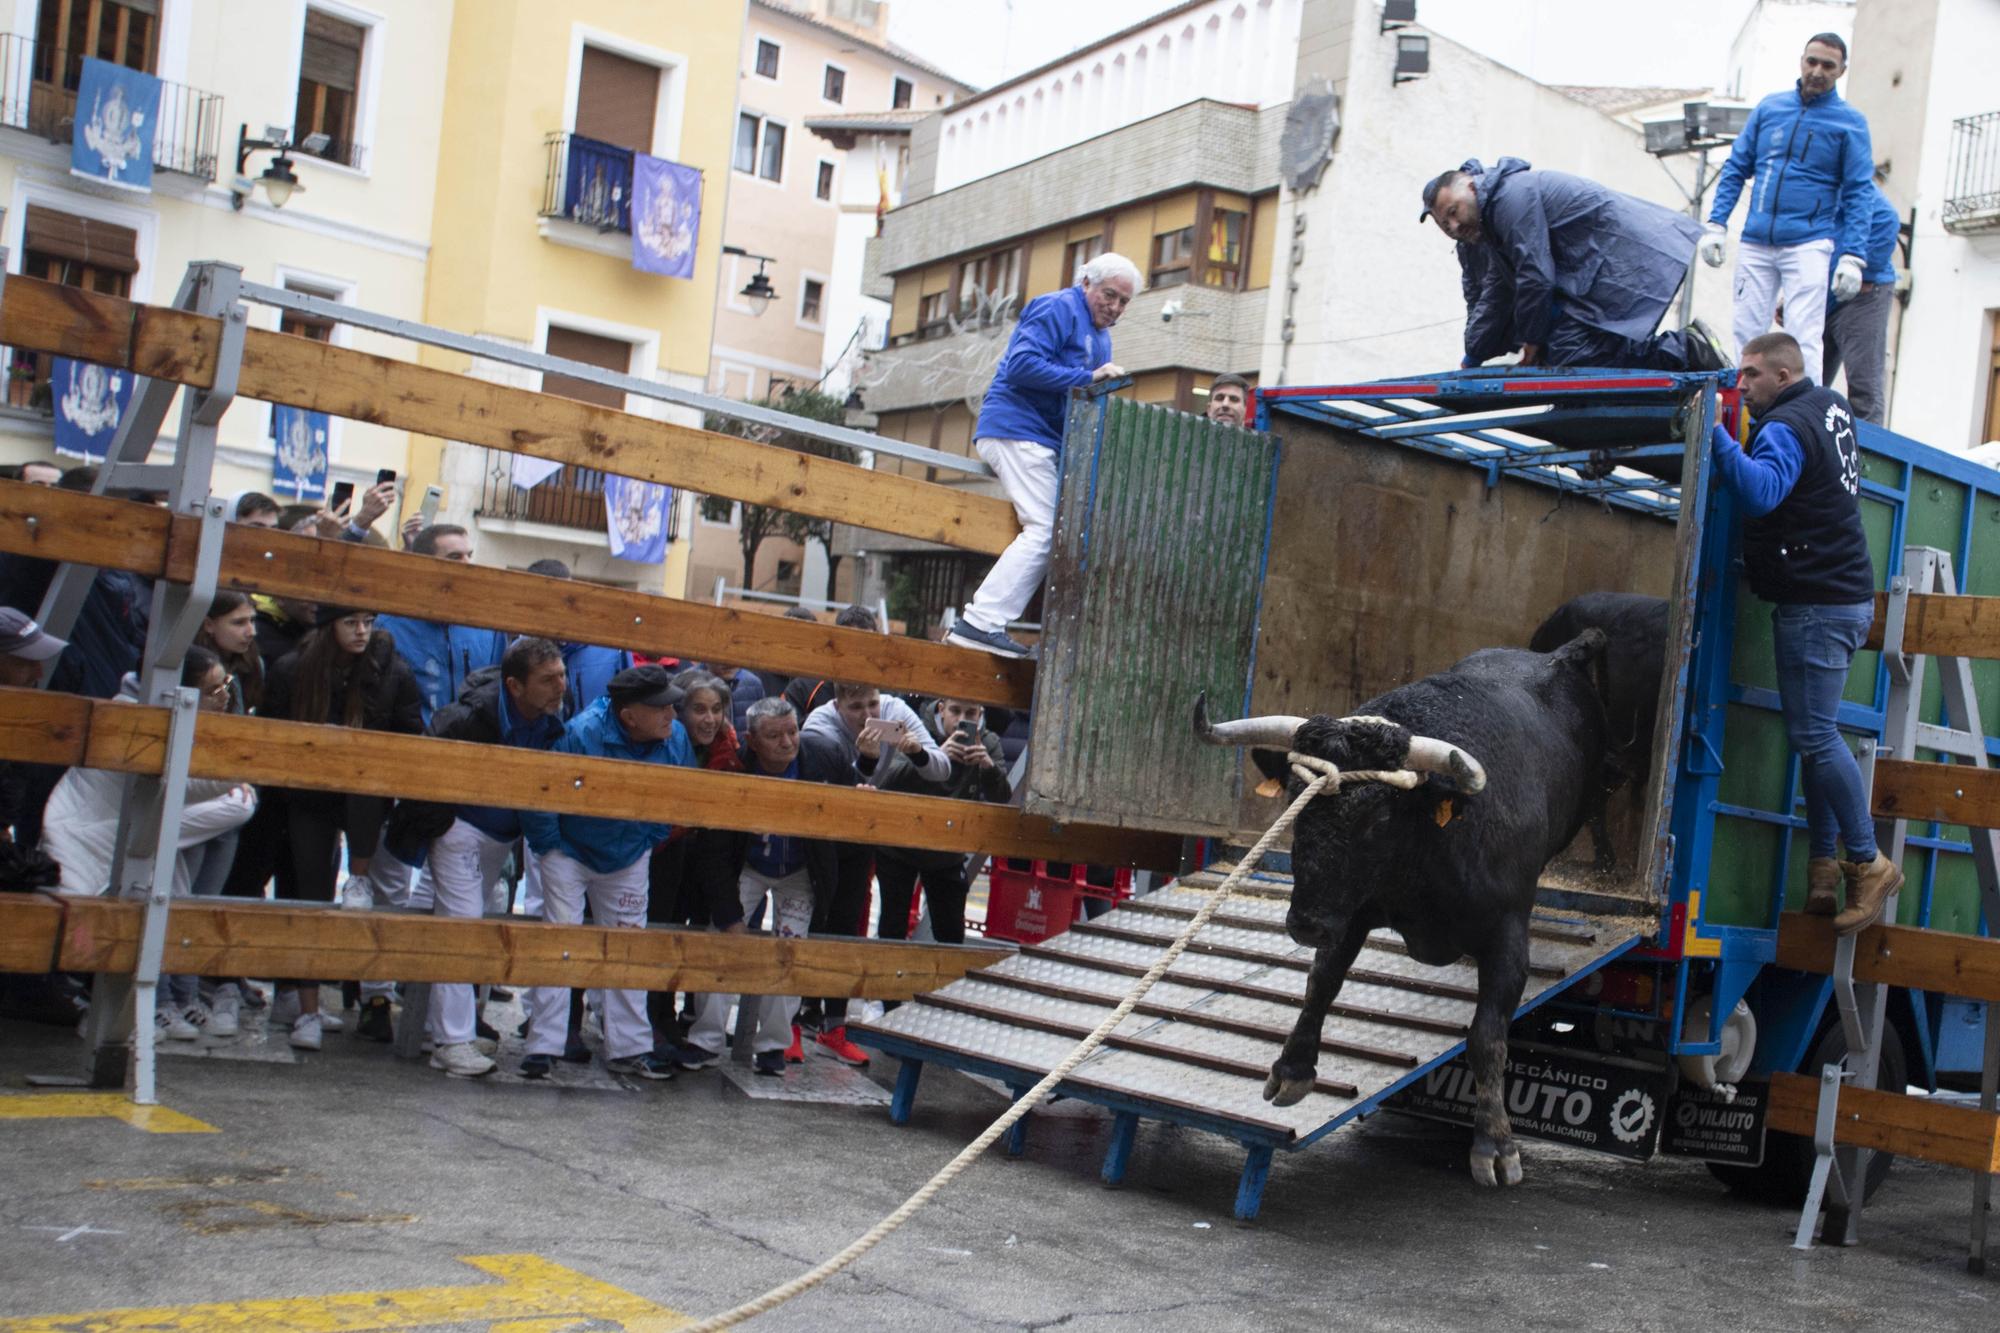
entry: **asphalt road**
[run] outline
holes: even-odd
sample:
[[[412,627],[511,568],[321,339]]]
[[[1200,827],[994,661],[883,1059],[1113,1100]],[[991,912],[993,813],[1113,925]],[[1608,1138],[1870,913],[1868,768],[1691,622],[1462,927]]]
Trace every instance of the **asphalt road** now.
[[[803,1271],[887,1214],[1005,1105],[997,1091],[951,1072],[928,1070],[913,1124],[892,1128],[882,1103],[895,1066],[879,1056],[866,1082],[817,1057],[784,1090],[834,1101],[778,1100],[745,1072],[709,1071],[637,1089],[573,1068],[565,1086],[456,1081],[343,1034],[301,1062],[251,1041],[211,1058],[165,1057],[161,1102],[220,1131],[155,1135],[105,1117],[0,1120],[0,1333],[24,1316],[261,1300],[241,1327],[392,1328],[394,1310],[427,1311],[426,1326],[534,1330],[644,1324],[560,1292],[491,1326],[499,1285],[464,1262],[468,1256],[525,1255],[673,1311],[708,1315]],[[1024,1159],[990,1155],[852,1271],[750,1326],[767,1330],[954,1329],[1178,1330],[1370,1328],[1758,1329],[2000,1326],[2000,1279],[1968,1277],[1962,1259],[1971,1184],[1964,1174],[1899,1162],[1852,1250],[1792,1251],[1792,1214],[1731,1201],[1700,1165],[1664,1160],[1641,1167],[1529,1143],[1524,1187],[1502,1195],[1471,1185],[1458,1132],[1384,1115],[1274,1164],[1260,1221],[1241,1227],[1229,1218],[1241,1152],[1211,1135],[1144,1125],[1125,1188],[1107,1191],[1096,1180],[1110,1122],[1096,1109],[1066,1103],[1036,1115]],[[62,1030],[0,1021],[0,1097],[28,1095],[27,1074],[78,1070],[80,1043]],[[171,1329],[213,1325],[218,1314],[179,1309],[147,1321]],[[374,1291],[377,1323],[324,1298]]]

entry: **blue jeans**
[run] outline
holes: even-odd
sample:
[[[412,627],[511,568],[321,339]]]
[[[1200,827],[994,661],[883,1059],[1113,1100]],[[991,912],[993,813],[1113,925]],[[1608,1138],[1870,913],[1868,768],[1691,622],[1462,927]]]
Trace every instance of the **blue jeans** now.
[[[1782,712],[1789,739],[1800,758],[1812,858],[1834,857],[1837,844],[1844,844],[1851,860],[1867,863],[1876,855],[1876,842],[1859,765],[1836,727],[1836,716],[1854,652],[1863,644],[1875,614],[1872,602],[1849,605],[1782,604],[1773,609],[1774,653]]]

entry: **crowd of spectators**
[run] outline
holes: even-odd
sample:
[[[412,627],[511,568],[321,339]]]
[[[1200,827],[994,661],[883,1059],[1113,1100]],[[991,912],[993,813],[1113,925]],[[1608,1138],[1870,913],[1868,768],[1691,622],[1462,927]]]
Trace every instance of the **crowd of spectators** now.
[[[203,710],[591,757],[997,802],[1011,798],[1000,741],[978,704],[949,699],[907,701],[867,685],[809,673],[793,678],[727,664],[638,657],[626,649],[383,614],[359,607],[224,590],[216,594],[186,655],[181,683],[197,692]],[[937,940],[963,940],[968,865],[961,854],[685,826],[666,809],[577,814],[402,800],[333,789],[191,781],[173,879],[175,892],[396,908],[464,918],[516,912],[559,923],[672,925],[725,932],[908,938],[920,884]],[[805,1059],[807,1045],[853,1066],[869,1057],[846,1036],[846,999],[630,992],[590,991],[607,1068],[623,1076],[660,1081],[722,1060],[732,1011],[757,1073],[776,1076]],[[33,620],[55,573],[51,561],[0,554],[0,682],[135,703],[153,591],[145,578],[115,570],[96,572],[66,640],[46,634]],[[0,844],[9,887],[35,887],[31,862],[64,894],[108,893],[119,822],[133,779],[107,771],[0,764]],[[258,979],[168,976],[158,989],[156,1035],[171,1041],[238,1035],[247,1008],[269,1008],[263,1023],[299,1050],[320,1050],[329,1031],[385,1043],[396,1040],[394,982],[346,983],[339,1012],[321,999],[332,978]],[[429,986],[422,1021],[432,1068],[462,1079],[493,1073],[499,1035],[484,1019],[481,998],[508,998],[499,988]],[[338,512],[246,492],[233,502],[232,521],[322,539],[387,545],[375,528],[396,502],[393,482],[363,491]],[[523,1077],[549,1078],[559,1062],[593,1059],[581,1035],[586,992],[540,986],[525,993]],[[401,529],[397,545],[433,559],[472,561],[472,534],[451,524]],[[95,470],[28,466],[17,479],[88,491]],[[833,618],[841,628],[880,632],[874,612],[850,605]],[[562,561],[539,561],[527,573],[571,579]]]

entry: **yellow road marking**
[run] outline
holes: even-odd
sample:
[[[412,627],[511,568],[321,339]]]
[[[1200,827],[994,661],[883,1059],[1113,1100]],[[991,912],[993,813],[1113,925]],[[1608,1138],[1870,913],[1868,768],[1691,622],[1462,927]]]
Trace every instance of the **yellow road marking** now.
[[[220,1132],[217,1128],[193,1117],[159,1106],[136,1105],[127,1094],[115,1092],[95,1093],[61,1093],[0,1096],[0,1120],[98,1117],[113,1118],[150,1133],[163,1134]]]
[[[118,1309],[0,1320],[0,1333],[192,1333],[196,1330],[254,1330],[258,1333],[369,1333],[463,1323],[484,1323],[516,1333],[552,1333],[569,1327],[620,1328],[630,1333],[666,1333],[694,1322],[687,1316],[528,1253],[462,1257],[461,1261],[499,1279],[498,1283],[163,1307]]]

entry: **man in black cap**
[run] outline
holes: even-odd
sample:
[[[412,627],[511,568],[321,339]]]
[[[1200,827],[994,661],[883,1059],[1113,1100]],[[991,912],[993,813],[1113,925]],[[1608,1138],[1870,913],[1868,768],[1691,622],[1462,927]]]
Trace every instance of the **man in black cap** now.
[[[44,664],[62,654],[68,643],[44,632],[36,621],[25,613],[10,607],[0,607],[0,687],[38,688]],[[27,766],[0,760],[0,841],[9,841],[29,794]],[[25,842],[32,849],[32,838]]]
[[[1688,273],[1701,228],[1692,218],[1567,173],[1534,170],[1522,159],[1508,157],[1486,170],[1474,159],[1425,183],[1420,222],[1431,218],[1458,246],[1467,315],[1463,366],[1471,367],[1518,348],[1521,366],[1581,366],[1698,372],[1724,369],[1729,364],[1720,342],[1701,320],[1692,321],[1687,329],[1654,334]]]
[[[519,820],[530,851],[538,863],[546,921],[579,924],[587,898],[593,922],[601,926],[645,926],[650,851],[673,832],[670,824],[523,810]],[[650,665],[629,668],[612,677],[605,695],[571,721],[551,752],[648,763],[696,767],[692,744],[674,710],[682,695],[664,668]],[[644,990],[604,991],[604,1057],[610,1071],[658,1081],[672,1077],[672,1062],[654,1054],[654,1038]],[[546,1078],[564,1050],[571,993],[568,987],[535,987],[528,1002],[532,1026],[520,1073],[529,1078]]]

